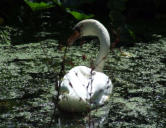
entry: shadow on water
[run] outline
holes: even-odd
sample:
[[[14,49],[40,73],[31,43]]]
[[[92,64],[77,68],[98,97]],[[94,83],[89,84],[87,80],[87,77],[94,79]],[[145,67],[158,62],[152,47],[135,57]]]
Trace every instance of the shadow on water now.
[[[106,105],[105,107],[91,111],[90,113],[73,113],[58,111],[57,112],[54,117],[55,119],[53,124],[52,122],[52,127],[56,127],[54,126],[61,128],[61,127],[66,128],[70,127],[73,128],[77,127],[84,128],[90,128],[103,127],[104,123],[104,121],[106,121],[108,115],[109,109],[108,105],[107,107]]]
[[[70,14],[66,13],[63,9],[58,6],[56,6],[46,10],[36,11],[37,12],[32,12],[30,16],[26,16],[28,17],[32,17],[26,20],[23,23],[17,24],[17,28],[15,24],[14,26],[15,28],[16,29],[11,32],[11,43],[15,45],[20,44],[33,42],[38,42],[47,39],[54,39],[58,40],[64,44],[64,39],[68,37],[71,32],[71,28],[73,25],[75,20]],[[66,34],[61,34],[64,33]],[[11,26],[13,26],[12,24]]]

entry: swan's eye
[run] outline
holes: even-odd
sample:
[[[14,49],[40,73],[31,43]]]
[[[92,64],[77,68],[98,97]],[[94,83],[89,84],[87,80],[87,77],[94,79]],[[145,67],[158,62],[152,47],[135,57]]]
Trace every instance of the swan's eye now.
[[[77,30],[80,34],[81,29],[80,31],[80,27],[76,27],[75,30],[76,32]]]

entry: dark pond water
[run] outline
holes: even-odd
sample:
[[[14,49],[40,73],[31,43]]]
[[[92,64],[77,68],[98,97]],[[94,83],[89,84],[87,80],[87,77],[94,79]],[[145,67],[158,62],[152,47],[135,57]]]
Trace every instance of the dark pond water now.
[[[121,54],[117,48],[109,54],[108,59],[105,65],[104,71],[112,80],[114,87],[109,103],[105,106],[97,110],[92,111],[90,115],[80,116],[56,112],[51,128],[61,127],[59,128],[70,127],[74,128],[77,127],[94,127],[117,128],[127,127],[136,128],[164,128],[166,125],[166,53],[166,38],[161,37],[149,43],[138,42],[133,47],[120,49],[124,52]],[[11,127],[9,128],[22,127],[27,128],[48,127],[49,123],[51,120],[54,110],[54,105],[52,101],[52,97],[54,90],[55,78],[61,67],[61,63],[64,52],[64,47],[59,47],[57,41],[49,39],[37,43],[33,43],[14,46],[6,45],[1,45],[0,48],[0,128]],[[96,42],[92,41],[81,46],[73,46],[68,49],[65,67],[66,65],[66,71],[77,65],[90,65],[90,61],[96,57],[97,47]],[[81,59],[83,55],[86,55],[86,60]]]

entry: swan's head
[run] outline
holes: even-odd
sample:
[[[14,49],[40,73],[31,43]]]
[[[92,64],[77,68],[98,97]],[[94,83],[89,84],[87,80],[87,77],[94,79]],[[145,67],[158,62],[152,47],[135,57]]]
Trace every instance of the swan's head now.
[[[86,19],[88,20],[84,20],[79,22],[74,26],[73,30],[73,34],[69,37],[68,42],[69,45],[72,45],[74,41],[80,38],[80,37],[87,36],[97,36],[97,38],[103,31],[104,29],[105,31],[105,27],[98,21],[93,19]],[[102,32],[101,31],[102,29]]]

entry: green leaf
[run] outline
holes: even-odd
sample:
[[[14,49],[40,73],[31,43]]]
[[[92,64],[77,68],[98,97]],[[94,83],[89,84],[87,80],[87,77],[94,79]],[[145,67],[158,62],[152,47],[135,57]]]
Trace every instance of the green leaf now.
[[[91,18],[95,16],[92,14],[86,15],[88,14],[78,12],[76,11],[72,11],[68,8],[66,8],[66,11],[72,15],[78,20],[81,20]]]
[[[35,11],[48,8],[53,7],[53,6],[54,5],[50,4],[43,2],[37,3],[39,2],[32,2],[28,0],[24,0],[28,6],[30,6],[33,11]]]
[[[135,40],[136,38],[135,33],[129,28],[127,28],[128,31],[131,37]]]

